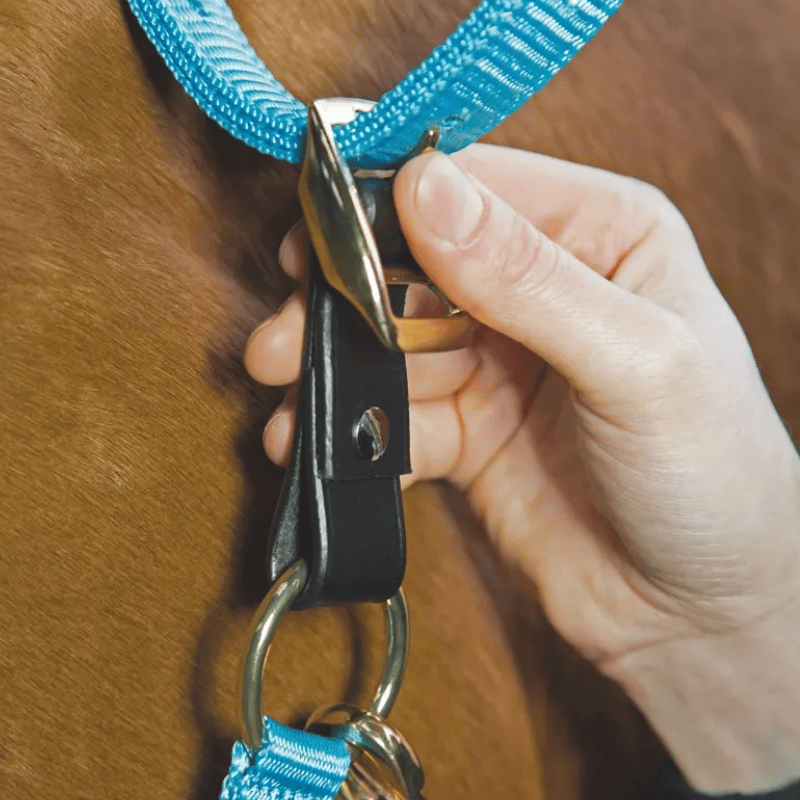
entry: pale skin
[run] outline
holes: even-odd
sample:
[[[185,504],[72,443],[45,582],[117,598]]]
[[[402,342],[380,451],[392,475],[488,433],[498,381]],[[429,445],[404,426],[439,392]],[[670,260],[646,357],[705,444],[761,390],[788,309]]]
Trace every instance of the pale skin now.
[[[691,784],[706,792],[769,790],[800,778],[800,461],[762,383],[743,330],[713,283],[685,220],[658,191],[638,181],[516,150],[476,144],[455,155],[427,154],[408,162],[395,181],[395,201],[411,250],[431,278],[478,322],[472,346],[457,352],[408,356],[413,474],[403,482],[445,478],[463,490],[497,547],[531,576],[553,626],[600,670],[619,682],[645,713]],[[298,378],[304,314],[300,290],[249,339],[244,360],[253,378],[266,384],[291,387],[264,432],[265,451],[279,465],[288,461],[294,417],[293,385]],[[303,277],[309,245],[302,225],[289,234],[281,249],[281,265],[293,278]]]

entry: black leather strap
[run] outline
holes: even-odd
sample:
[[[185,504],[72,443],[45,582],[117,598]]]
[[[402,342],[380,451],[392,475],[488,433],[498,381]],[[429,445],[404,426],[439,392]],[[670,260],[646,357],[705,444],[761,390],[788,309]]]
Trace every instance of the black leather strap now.
[[[315,257],[309,275],[305,341],[293,451],[270,535],[268,572],[272,583],[301,556],[309,563],[309,580],[294,608],[299,609],[323,604],[384,601],[399,590],[405,570],[405,529],[398,476],[410,472],[408,394],[404,354],[385,349],[357,310],[327,283]],[[382,409],[388,419],[388,444],[382,456],[372,462],[354,442],[354,429],[364,412],[375,407]],[[395,313],[401,313],[406,289],[395,287],[389,289]]]

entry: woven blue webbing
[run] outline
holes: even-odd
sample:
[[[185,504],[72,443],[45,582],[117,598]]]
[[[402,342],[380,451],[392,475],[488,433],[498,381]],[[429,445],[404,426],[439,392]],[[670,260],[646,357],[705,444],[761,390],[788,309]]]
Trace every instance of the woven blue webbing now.
[[[254,755],[241,741],[234,743],[231,766],[223,784],[220,800],[330,800],[338,793],[350,766],[350,753],[344,741],[327,738],[283,726],[269,718],[265,718],[261,747]]]
[[[457,151],[494,128],[567,64],[621,4],[623,0],[485,0],[446,41],[396,87],[385,94],[372,111],[360,115],[351,123],[336,129],[337,142],[345,159],[353,165],[379,167],[395,164],[415,148],[427,127],[437,126],[442,136],[439,148],[446,152]],[[252,49],[224,0],[127,0],[142,27],[181,84],[206,113],[236,137],[260,151],[286,161],[299,162],[307,122],[306,109],[271,74]]]

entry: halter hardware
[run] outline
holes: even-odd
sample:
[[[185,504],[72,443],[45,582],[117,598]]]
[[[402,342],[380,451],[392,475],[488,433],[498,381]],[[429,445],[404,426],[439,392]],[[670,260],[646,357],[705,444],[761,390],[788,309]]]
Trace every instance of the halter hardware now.
[[[361,171],[355,179],[338,150],[333,130],[333,124],[345,124],[373,107],[374,103],[363,100],[333,98],[310,103],[306,151],[300,178],[299,195],[315,251],[327,281],[355,306],[387,349],[408,352],[425,352],[457,349],[469,343],[472,331],[471,319],[434,286],[413,258],[401,234],[391,195],[391,181],[395,170]],[[446,314],[440,317],[419,318],[396,316],[392,309],[387,284],[425,284],[442,301]],[[420,148],[427,149],[438,140],[438,134],[427,133]]]
[[[239,691],[240,699],[239,716],[244,742],[254,751],[260,748],[263,730],[262,687],[263,673],[270,646],[284,613],[290,608],[303,591],[308,575],[307,565],[301,560],[289,568],[276,582],[261,604],[251,625],[248,647],[243,660]],[[409,628],[407,604],[401,589],[384,604],[386,623],[386,660],[380,684],[370,707],[371,713],[381,717],[388,716],[400,689],[408,655]]]

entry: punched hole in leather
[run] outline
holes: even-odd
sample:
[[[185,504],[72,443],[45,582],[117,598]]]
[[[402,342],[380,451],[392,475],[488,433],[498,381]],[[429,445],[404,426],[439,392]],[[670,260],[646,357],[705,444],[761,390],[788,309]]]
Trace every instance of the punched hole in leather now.
[[[406,558],[405,528],[399,477],[410,472],[408,392],[404,353],[386,349],[358,310],[326,281],[316,256],[312,254],[309,272],[305,336],[293,448],[269,538],[268,572],[271,583],[300,558],[305,558],[310,569],[306,587],[292,608],[297,609],[351,602],[382,602],[395,594],[403,581]],[[416,270],[393,210],[390,180],[373,178],[356,181],[362,201],[372,224],[384,263],[404,264]],[[372,436],[384,436],[383,451],[376,457],[359,436],[359,422],[373,420],[370,410],[380,410],[381,426]],[[389,292],[393,313],[401,316],[405,302],[406,286],[390,286]]]

